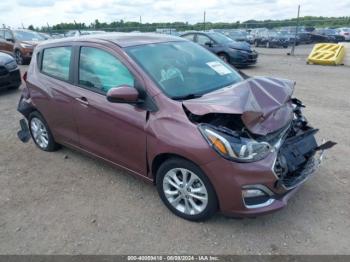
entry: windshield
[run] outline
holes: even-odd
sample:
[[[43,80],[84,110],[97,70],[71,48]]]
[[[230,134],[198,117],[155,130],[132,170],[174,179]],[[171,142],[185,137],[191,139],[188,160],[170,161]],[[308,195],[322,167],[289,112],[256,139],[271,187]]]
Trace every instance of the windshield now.
[[[176,99],[181,99],[192,98],[236,83],[242,81],[242,77],[232,68],[216,56],[202,47],[189,41],[171,42],[128,47],[124,50],[143,68],[158,85],[163,92],[171,98]]]
[[[273,37],[277,37],[282,36],[275,31],[269,31],[268,34],[268,36]]]
[[[220,33],[208,33],[209,36],[216,42],[220,44],[231,42],[233,41],[232,39]]]
[[[334,29],[325,29],[324,32],[325,34],[332,35],[336,35],[337,33],[338,32]]]
[[[238,31],[236,32],[231,32],[230,35],[239,36],[245,37],[247,34],[246,32]]]
[[[14,33],[15,38],[20,41],[41,41],[46,40],[41,35],[35,32],[27,31],[23,31],[15,30]]]

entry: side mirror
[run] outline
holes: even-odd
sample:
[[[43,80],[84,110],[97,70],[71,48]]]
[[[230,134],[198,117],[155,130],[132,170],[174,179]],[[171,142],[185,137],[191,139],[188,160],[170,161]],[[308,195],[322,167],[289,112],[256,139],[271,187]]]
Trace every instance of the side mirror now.
[[[15,43],[14,42],[14,39],[12,38],[7,38],[4,40],[11,42]]]
[[[107,93],[107,99],[109,102],[116,103],[126,103],[135,104],[139,102],[139,94],[137,90],[133,87],[127,85],[123,85],[115,88],[111,88]]]
[[[205,42],[205,46],[212,47],[213,45],[213,43],[211,42]]]

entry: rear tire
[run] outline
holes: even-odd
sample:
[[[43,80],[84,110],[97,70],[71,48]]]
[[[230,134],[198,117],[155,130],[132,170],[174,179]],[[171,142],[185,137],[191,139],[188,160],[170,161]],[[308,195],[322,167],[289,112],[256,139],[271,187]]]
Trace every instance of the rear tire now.
[[[28,120],[30,133],[32,137],[34,142],[38,148],[44,151],[51,152],[56,151],[59,147],[59,146],[55,141],[49,128],[47,123],[43,117],[39,112],[35,111],[29,115],[29,116]]]
[[[208,219],[216,213],[218,205],[216,194],[214,189],[206,175],[201,170],[201,169],[191,162],[180,158],[173,158],[164,162],[159,168],[156,175],[156,184],[159,195],[163,202],[171,212],[180,217],[192,221],[202,221]]]

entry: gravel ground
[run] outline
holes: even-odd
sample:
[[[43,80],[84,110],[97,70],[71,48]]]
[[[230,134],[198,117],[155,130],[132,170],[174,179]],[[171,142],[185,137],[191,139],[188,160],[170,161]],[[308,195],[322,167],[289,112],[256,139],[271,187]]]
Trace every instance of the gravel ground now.
[[[154,187],[109,166],[79,153],[66,148],[54,153],[46,153],[36,149],[33,143],[23,144],[16,137],[20,115],[15,111],[20,91],[0,92],[0,254],[194,254],[350,254],[350,185],[349,174],[350,166],[348,158],[350,151],[350,107],[349,100],[350,94],[349,67],[329,67],[306,65],[305,60],[311,46],[297,47],[297,55],[293,57],[287,56],[285,49],[259,49],[261,54],[257,66],[244,70],[246,74],[275,76],[297,80],[297,86],[295,95],[307,105],[305,113],[314,126],[321,128],[317,138],[327,138],[335,141],[339,144],[329,151],[322,167],[313,178],[309,180],[291,200],[286,208],[276,213],[254,219],[229,219],[219,214],[206,223],[196,223],[185,221],[171,214],[161,202]]]

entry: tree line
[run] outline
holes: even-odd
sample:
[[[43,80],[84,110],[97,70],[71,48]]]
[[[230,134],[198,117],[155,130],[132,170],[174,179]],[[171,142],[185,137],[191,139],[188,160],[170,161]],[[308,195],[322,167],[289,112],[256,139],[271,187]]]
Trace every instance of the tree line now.
[[[297,22],[297,18],[291,18],[293,19],[273,20],[264,20],[260,21],[256,20],[250,20],[242,22],[239,21],[230,23],[224,22],[219,22],[213,23],[211,22],[191,24],[187,22],[176,22],[154,23],[142,23],[122,20],[111,22],[112,23],[101,22],[97,19],[93,22],[89,24],[81,23],[61,23],[50,26],[50,25],[41,27],[41,28],[30,25],[28,29],[45,32],[64,32],[70,30],[95,30],[116,31],[127,32],[134,31],[147,32],[154,31],[161,28],[170,28],[178,30],[176,31],[197,30],[224,29],[255,28],[265,27],[266,28],[274,28],[290,26],[296,26]],[[325,27],[329,28],[346,27],[350,27],[350,16],[340,17],[327,17],[305,16],[299,18],[299,25],[307,27]]]

